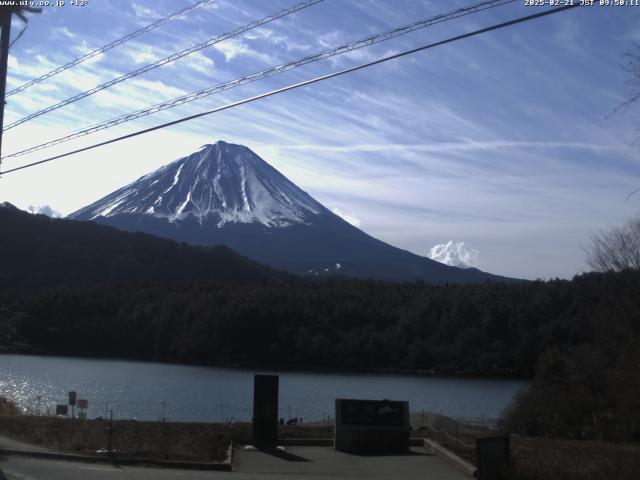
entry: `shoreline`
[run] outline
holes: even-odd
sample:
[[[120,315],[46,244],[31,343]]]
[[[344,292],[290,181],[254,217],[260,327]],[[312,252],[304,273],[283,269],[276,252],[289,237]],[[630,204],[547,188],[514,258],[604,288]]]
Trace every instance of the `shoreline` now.
[[[83,359],[98,361],[120,361],[180,366],[211,368],[222,368],[234,370],[254,370],[258,372],[309,373],[317,374],[368,375],[383,375],[394,376],[399,375],[435,378],[449,378],[475,380],[504,380],[531,381],[532,376],[519,374],[502,370],[480,373],[455,371],[443,369],[377,368],[364,368],[360,369],[303,365],[299,366],[275,364],[263,365],[252,363],[225,362],[205,363],[195,363],[168,361],[164,361],[160,359],[151,359],[132,357],[98,356],[87,354],[77,354],[27,351],[0,351],[0,356],[26,356]]]

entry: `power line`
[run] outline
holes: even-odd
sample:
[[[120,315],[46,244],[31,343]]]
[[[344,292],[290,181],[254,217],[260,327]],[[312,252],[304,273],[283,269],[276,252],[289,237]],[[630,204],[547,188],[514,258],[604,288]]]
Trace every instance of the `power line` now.
[[[376,65],[432,48],[503,28],[539,18],[581,6],[580,4],[573,4],[543,11],[538,13],[514,19],[453,37],[382,58],[368,63],[353,67],[274,90],[213,109],[132,133],[44,159],[39,161],[11,169],[1,173],[6,174],[32,167],[55,160],[117,142],[188,121],[249,103],[268,97],[305,86],[364,69]]]
[[[22,37],[26,30],[28,26],[28,23],[25,23],[23,27],[14,40],[10,43],[9,47],[13,47],[14,44]]]
[[[128,122],[184,104],[249,83],[280,74],[295,68],[385,41],[430,26],[464,16],[515,2],[517,0],[493,0],[482,2],[422,20],[359,40],[326,50],[283,64],[220,84],[130,113],[109,120],[29,148],[13,153],[2,158],[3,159],[21,156],[41,150]]]
[[[229,33],[225,33],[194,46],[188,48],[140,68],[73,96],[65,100],[29,115],[6,126],[4,132],[35,118],[68,105],[122,82],[152,70],[170,63],[178,59],[228,39],[239,35],[245,32],[293,13],[321,2],[325,0],[307,0],[279,12],[238,28]]]
[[[124,36],[108,44],[93,50],[69,62],[22,85],[7,93],[6,96],[8,97],[23,91],[30,87],[39,83],[96,56],[157,28],[165,24],[190,13],[195,10],[214,2],[218,0],[203,0],[159,20],[149,25]]]

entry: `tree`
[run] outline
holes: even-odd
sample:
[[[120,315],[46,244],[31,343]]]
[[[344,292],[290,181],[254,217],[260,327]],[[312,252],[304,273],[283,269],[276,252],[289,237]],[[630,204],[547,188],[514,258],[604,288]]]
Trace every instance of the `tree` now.
[[[0,352],[24,351],[28,349],[28,343],[19,332],[22,322],[29,317],[23,313],[14,312],[5,308],[0,305]]]
[[[623,55],[624,62],[622,66],[623,70],[628,73],[628,78],[625,84],[629,87],[629,91],[624,101],[622,101],[614,111],[614,112],[625,109],[640,100],[640,42],[634,42],[634,47]]]
[[[640,216],[631,219],[621,227],[614,227],[607,231],[602,231],[591,236],[591,244],[587,249],[587,261],[589,265],[593,270],[602,272],[621,271],[627,269],[640,270]]]

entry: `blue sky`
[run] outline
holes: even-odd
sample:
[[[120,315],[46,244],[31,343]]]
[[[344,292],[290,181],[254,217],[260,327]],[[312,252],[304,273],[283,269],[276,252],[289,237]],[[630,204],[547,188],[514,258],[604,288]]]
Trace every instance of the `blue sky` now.
[[[330,209],[336,209],[372,236],[425,256],[434,245],[460,240],[475,251],[479,268],[495,273],[526,278],[570,277],[586,269],[583,249],[591,233],[621,222],[638,212],[639,195],[625,202],[626,195],[640,186],[640,151],[629,146],[639,133],[638,107],[610,115],[628,93],[622,55],[640,40],[640,7],[590,7],[577,9],[441,47],[110,146],[9,175],[0,179],[0,199],[24,207],[48,204],[66,215],[148,172],[218,139],[246,145]],[[465,1],[373,0],[327,0],[206,49],[5,132],[3,152],[8,153],[138,109],[376,33],[474,3]],[[153,61],[293,5],[296,1],[219,0],[8,99],[5,124]],[[27,30],[10,51],[9,89],[194,2],[185,0],[91,0],[85,7],[45,7],[43,15],[32,16]],[[371,47],[303,67],[34,154],[4,161],[7,168],[164,122],[501,21],[540,11],[519,2],[427,28]]]

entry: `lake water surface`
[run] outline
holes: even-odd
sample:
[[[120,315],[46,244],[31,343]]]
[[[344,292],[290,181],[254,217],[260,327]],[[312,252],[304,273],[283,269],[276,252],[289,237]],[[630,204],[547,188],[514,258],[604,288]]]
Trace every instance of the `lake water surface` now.
[[[450,378],[413,375],[322,373],[270,371],[191,366],[132,361],[17,355],[0,355],[0,394],[15,399],[23,409],[29,407],[43,411],[59,403],[67,403],[67,391],[77,391],[78,397],[89,401],[88,417],[93,418],[113,409],[114,418],[131,418],[141,420],[157,420],[166,415],[167,420],[192,421],[250,420],[253,399],[253,374],[258,373],[280,374],[279,417],[302,417],[305,421],[320,420],[332,415],[335,397],[350,398],[409,400],[411,412],[430,411],[454,417],[474,417],[497,418],[517,392],[527,387],[528,382],[515,380]]]

